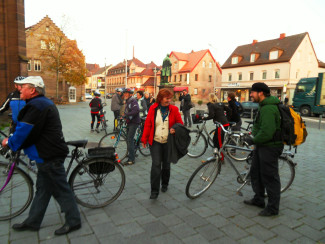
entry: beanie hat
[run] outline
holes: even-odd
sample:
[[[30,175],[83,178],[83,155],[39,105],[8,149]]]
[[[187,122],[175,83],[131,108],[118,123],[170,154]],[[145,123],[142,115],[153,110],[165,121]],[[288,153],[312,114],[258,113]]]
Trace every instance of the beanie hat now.
[[[261,82],[256,82],[258,83],[254,83],[252,86],[251,91],[262,92],[267,93],[265,94],[270,94],[270,89],[266,84]]]

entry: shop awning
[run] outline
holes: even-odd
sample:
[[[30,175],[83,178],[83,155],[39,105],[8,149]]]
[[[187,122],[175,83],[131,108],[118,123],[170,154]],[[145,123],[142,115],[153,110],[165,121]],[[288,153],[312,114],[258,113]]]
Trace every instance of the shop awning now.
[[[185,87],[177,86],[172,89],[175,91],[183,91],[185,88],[188,92],[188,87]]]

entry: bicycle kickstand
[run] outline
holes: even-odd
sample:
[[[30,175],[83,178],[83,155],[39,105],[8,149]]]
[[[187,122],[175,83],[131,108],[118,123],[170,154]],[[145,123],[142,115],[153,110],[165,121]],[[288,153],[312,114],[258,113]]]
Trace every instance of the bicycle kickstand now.
[[[241,189],[249,182],[247,180],[237,189],[236,194],[240,196],[243,196],[243,192],[242,194]]]

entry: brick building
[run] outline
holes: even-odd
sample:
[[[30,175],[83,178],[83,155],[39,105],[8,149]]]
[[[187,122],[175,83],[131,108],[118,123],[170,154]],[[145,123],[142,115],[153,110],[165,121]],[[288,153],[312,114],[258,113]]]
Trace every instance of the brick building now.
[[[97,89],[97,81],[94,81],[93,76],[100,68],[101,67],[97,64],[92,64],[86,63],[86,67],[88,71],[86,77],[87,81],[85,85],[85,88],[87,93],[91,93],[93,91]]]
[[[27,76],[26,63],[27,62],[26,55],[26,39],[24,29],[25,29],[24,0],[0,0],[0,102],[3,103],[8,93],[14,90],[14,86],[13,81],[15,77],[19,76]]]
[[[52,70],[49,70],[49,64],[50,66],[49,58],[43,54],[45,49],[57,49],[56,44],[51,45],[51,42],[48,46],[46,43],[50,36],[56,36],[63,37],[62,42],[69,40],[55,23],[47,16],[40,21],[34,25],[29,27],[25,29],[26,35],[26,46],[28,62],[27,66],[28,76],[40,76],[43,78],[46,88],[46,96],[50,98],[56,99],[56,91],[57,87],[56,76],[56,72]],[[58,92],[58,97],[63,99],[64,101],[75,102],[80,101],[84,99],[85,91],[85,85],[73,86],[69,81],[64,79],[62,74],[59,73]]]

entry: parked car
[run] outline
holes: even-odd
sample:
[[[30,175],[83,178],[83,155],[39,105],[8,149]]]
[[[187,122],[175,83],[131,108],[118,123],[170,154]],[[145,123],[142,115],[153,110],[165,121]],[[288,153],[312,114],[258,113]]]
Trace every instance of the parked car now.
[[[256,115],[259,107],[259,103],[257,103],[250,101],[246,101],[248,102],[242,102],[241,104],[243,108],[244,111],[242,112],[241,117],[244,117],[251,118],[251,113],[253,109],[253,117],[254,119]]]
[[[87,93],[85,93],[85,98],[88,99],[92,99],[93,98],[91,94]]]

